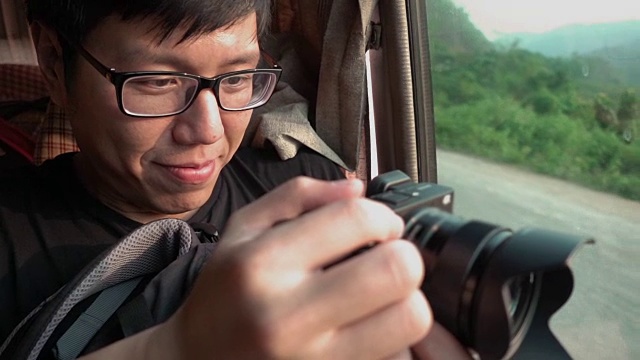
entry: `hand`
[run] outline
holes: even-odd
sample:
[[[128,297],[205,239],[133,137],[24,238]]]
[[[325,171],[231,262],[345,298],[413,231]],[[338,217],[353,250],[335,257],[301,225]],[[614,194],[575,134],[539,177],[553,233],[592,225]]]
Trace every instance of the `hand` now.
[[[469,360],[473,359],[463,345],[459,343],[457,339],[442,326],[435,321],[431,329],[426,337],[412,347],[413,353],[418,359],[425,360],[437,360],[441,359],[446,360]]]
[[[361,197],[363,186],[358,180],[327,182],[303,178],[298,178],[287,183],[233,215],[226,227],[220,245],[203,270],[185,304],[166,325],[175,341],[181,356],[187,358],[278,358],[365,359],[386,358],[399,353],[424,337],[431,323],[431,314],[427,303],[419,288],[423,275],[423,267],[419,252],[411,243],[399,239],[403,229],[403,221],[384,205]],[[378,246],[329,268],[325,267],[373,241],[379,242]]]

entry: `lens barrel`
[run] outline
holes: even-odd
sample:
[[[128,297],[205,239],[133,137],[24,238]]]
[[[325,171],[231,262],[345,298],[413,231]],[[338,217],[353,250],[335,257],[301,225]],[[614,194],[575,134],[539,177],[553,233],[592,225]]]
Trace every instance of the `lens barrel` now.
[[[438,184],[416,183],[399,170],[375,177],[369,185],[367,196],[392,208],[405,222],[405,238],[415,243],[422,255],[426,274],[421,288],[431,305],[435,319],[452,333],[463,344],[477,352],[481,359],[502,359],[506,358],[525,359],[571,359],[551,332],[548,325],[549,319],[569,298],[573,287],[573,277],[567,261],[578,245],[591,240],[571,235],[542,229],[524,229],[515,232],[505,227],[474,220],[468,220],[452,215],[453,189]]]

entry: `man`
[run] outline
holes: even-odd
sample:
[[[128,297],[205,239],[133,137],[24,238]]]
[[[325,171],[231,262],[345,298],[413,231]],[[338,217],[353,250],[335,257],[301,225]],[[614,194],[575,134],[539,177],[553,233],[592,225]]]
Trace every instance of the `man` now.
[[[209,223],[222,230],[222,240],[182,307],[169,321],[88,355],[92,358],[125,359],[228,358],[384,358],[409,355],[408,348],[422,340],[433,325],[428,304],[418,288],[424,272],[416,247],[400,239],[403,221],[384,206],[362,198],[362,183],[346,180],[331,182],[311,179],[338,180],[342,170],[307,150],[285,163],[270,152],[239,148],[253,108],[267,101],[278,78],[278,69],[255,70],[261,60],[259,40],[266,28],[270,12],[267,0],[156,0],[150,1],[28,0],[28,7],[38,59],[53,101],[67,110],[81,152],[60,156],[38,168],[22,169],[0,179],[0,335],[3,340],[20,320],[109,245],[142,224],[162,218],[177,218],[193,223]],[[428,357],[442,351],[449,358],[466,355],[446,332],[436,332],[415,349]],[[381,245],[327,270],[326,266],[374,240]]]

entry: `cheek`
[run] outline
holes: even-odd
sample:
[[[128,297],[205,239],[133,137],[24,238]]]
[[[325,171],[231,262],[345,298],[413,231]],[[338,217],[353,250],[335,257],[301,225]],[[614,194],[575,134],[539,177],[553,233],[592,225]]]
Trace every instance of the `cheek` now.
[[[230,113],[223,115],[223,120],[222,118],[225,133],[225,137],[229,148],[229,153],[228,160],[232,157],[241,144],[250,121],[251,115],[251,111],[239,113]]]
[[[144,157],[152,153],[157,146],[162,143],[168,131],[168,125],[166,120],[156,119],[138,119],[126,116],[120,112],[117,106],[108,106],[102,103],[101,106],[79,106],[74,118],[74,129],[81,151],[90,153],[95,160],[99,159],[106,166],[114,170],[126,168],[125,172],[140,172],[139,166],[144,162]]]
[[[170,132],[167,125],[162,121],[137,120],[131,121],[125,118],[125,121],[121,121],[121,126],[115,126],[111,128],[109,134],[110,142],[116,145],[120,149],[114,149],[123,155],[128,154],[128,157],[141,157],[155,149],[160,147],[166,142],[166,138],[170,137]]]
[[[85,66],[81,66],[78,72],[70,93],[70,107],[72,111],[71,117],[73,129],[79,145],[83,151],[91,152],[98,157],[112,162],[119,158],[131,159],[140,156],[154,147],[166,131],[167,120],[155,119],[151,120],[130,117],[122,113],[117,104],[114,86],[104,79],[88,71]]]

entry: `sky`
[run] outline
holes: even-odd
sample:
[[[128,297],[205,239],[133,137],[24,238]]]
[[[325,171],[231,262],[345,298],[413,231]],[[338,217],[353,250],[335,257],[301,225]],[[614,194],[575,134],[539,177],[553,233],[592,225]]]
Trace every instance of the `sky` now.
[[[473,23],[490,39],[494,39],[501,34],[517,32],[544,32],[571,24],[587,24],[633,20],[640,20],[640,0],[452,0],[455,4],[465,9]]]

